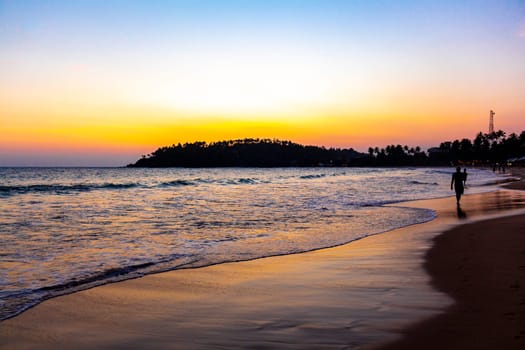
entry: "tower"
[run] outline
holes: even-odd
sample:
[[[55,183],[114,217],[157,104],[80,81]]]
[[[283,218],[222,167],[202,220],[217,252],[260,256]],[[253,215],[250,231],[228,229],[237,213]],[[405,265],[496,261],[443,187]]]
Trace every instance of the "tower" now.
[[[495,112],[492,110],[490,110],[490,114],[489,129],[488,133],[490,134],[494,133],[494,118]]]

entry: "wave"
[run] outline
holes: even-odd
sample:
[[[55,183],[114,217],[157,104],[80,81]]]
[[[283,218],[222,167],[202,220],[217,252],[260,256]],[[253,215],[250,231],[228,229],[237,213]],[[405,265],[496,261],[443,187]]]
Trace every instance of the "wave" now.
[[[160,185],[163,186],[169,186],[167,187],[174,186],[174,187],[181,186],[187,186],[196,185],[196,183],[192,181],[184,180],[172,180],[174,181],[165,182]]]
[[[241,178],[237,180],[239,182],[237,183],[244,184],[255,184],[256,182],[257,181],[251,178]]]
[[[449,168],[445,169],[430,169],[426,172],[428,173],[431,174],[445,174],[450,175],[454,173],[455,171],[456,170],[452,168],[448,169]]]
[[[60,184],[44,184],[22,185],[0,185],[0,197],[6,197],[16,195],[32,193],[69,194],[79,192],[86,192],[94,190],[111,190],[128,189],[140,187],[171,187],[194,186],[201,184],[234,185],[249,185],[267,182],[252,178],[225,179],[215,180],[199,179],[194,180],[178,179],[154,185],[145,185],[138,183],[114,183],[92,184],[72,184],[68,185]]]
[[[521,178],[510,176],[506,177],[500,177],[502,178],[488,180],[474,184],[477,186],[489,186],[505,184],[517,181],[521,180],[519,179]]]
[[[48,286],[40,288],[35,292],[59,292],[65,290],[70,290],[76,287],[88,285],[94,282],[111,280],[115,278],[133,273],[138,271],[155,265],[155,262],[147,262],[145,263],[117,268],[112,268],[95,275],[87,277],[83,279],[78,279],[69,281],[65,283],[52,286]]]
[[[436,182],[425,182],[414,180],[408,182],[411,184],[422,185],[440,185]]]
[[[208,179],[204,178],[186,179],[176,179],[156,184],[142,184],[137,182],[125,183],[100,183],[52,184],[7,185],[0,185],[0,197],[6,197],[23,194],[34,193],[68,194],[80,192],[86,192],[96,190],[113,190],[130,189],[140,187],[150,188],[167,187],[175,187],[194,186],[210,184],[227,186],[230,185],[247,185],[264,184],[274,182],[271,180],[258,178],[256,177],[242,177],[238,178],[230,178]],[[328,174],[323,173],[297,176],[303,180],[307,180],[323,178],[329,176],[338,176],[345,175],[345,173]]]
[[[380,200],[372,201],[357,203],[350,203],[347,205],[356,207],[353,209],[359,209],[372,207],[376,208],[377,207],[381,207],[387,205],[396,204],[400,202],[400,201],[396,199],[393,199],[389,200]]]
[[[160,184],[161,187],[166,187],[189,186],[196,186],[202,184],[229,185],[237,185],[248,184],[246,185],[261,183],[258,179],[252,178],[223,179],[217,179],[211,180],[198,178],[193,180],[187,180],[179,179],[167,182]]]
[[[0,196],[8,196],[17,194],[36,193],[48,193],[65,194],[73,192],[85,192],[100,189],[127,189],[141,186],[137,183],[127,183],[123,184],[111,183],[105,183],[103,184],[79,184],[65,185],[55,184],[51,185],[47,184],[21,185],[10,186],[0,185]]]
[[[305,175],[298,177],[301,179],[313,179],[322,178],[327,176],[327,174],[314,174],[310,175]]]
[[[148,274],[183,268],[188,265],[198,262],[198,259],[193,259],[187,260],[190,256],[186,254],[175,254],[164,260],[153,262],[147,262],[139,264],[108,269],[86,277],[67,281],[54,285],[41,287],[37,289],[25,289],[10,293],[10,292],[1,294],[3,302],[0,305],[0,321],[14,317],[45,300],[55,297],[83,290],[110,283],[141,277]],[[186,258],[186,261],[174,265],[174,261]]]

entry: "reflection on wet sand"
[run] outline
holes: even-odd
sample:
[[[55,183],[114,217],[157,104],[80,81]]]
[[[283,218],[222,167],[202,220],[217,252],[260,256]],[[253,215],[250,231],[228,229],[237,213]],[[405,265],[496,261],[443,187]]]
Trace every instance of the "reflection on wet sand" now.
[[[458,202],[457,204],[457,215],[459,219],[466,219],[467,217],[467,216],[466,212],[462,209],[460,204]]]
[[[481,216],[491,216],[496,215],[501,212],[523,209],[525,208],[525,191],[520,191],[502,189],[492,192],[476,194],[467,194],[462,199],[461,205],[457,207],[455,199],[452,197],[435,201],[437,205],[434,209],[440,218],[445,219],[454,219],[451,223],[457,222],[458,218],[463,220],[466,219],[475,219]],[[427,201],[415,201],[410,203],[411,207],[425,208]]]

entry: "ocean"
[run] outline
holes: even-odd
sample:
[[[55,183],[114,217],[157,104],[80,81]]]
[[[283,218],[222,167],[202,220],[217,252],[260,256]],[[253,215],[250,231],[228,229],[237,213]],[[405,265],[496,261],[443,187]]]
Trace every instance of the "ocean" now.
[[[369,236],[405,226],[432,220],[435,216],[434,211],[404,207],[402,201],[451,196],[450,181],[454,168],[224,168],[204,169],[54,168],[0,168],[0,320],[14,316],[48,298],[108,283],[164,271],[302,252],[344,244]],[[467,193],[487,191],[498,181],[498,176],[487,170],[469,169]]]

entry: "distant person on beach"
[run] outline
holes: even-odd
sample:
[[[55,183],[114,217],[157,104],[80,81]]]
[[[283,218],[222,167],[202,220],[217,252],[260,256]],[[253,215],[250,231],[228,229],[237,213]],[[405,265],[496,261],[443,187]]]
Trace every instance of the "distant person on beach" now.
[[[461,168],[457,166],[456,171],[452,176],[451,185],[451,190],[454,189],[456,194],[457,203],[459,206],[461,195],[463,194],[464,190],[464,175],[465,174],[461,173]]]
[[[468,175],[467,170],[465,167],[463,170],[463,180],[464,188],[466,188],[466,184]]]

